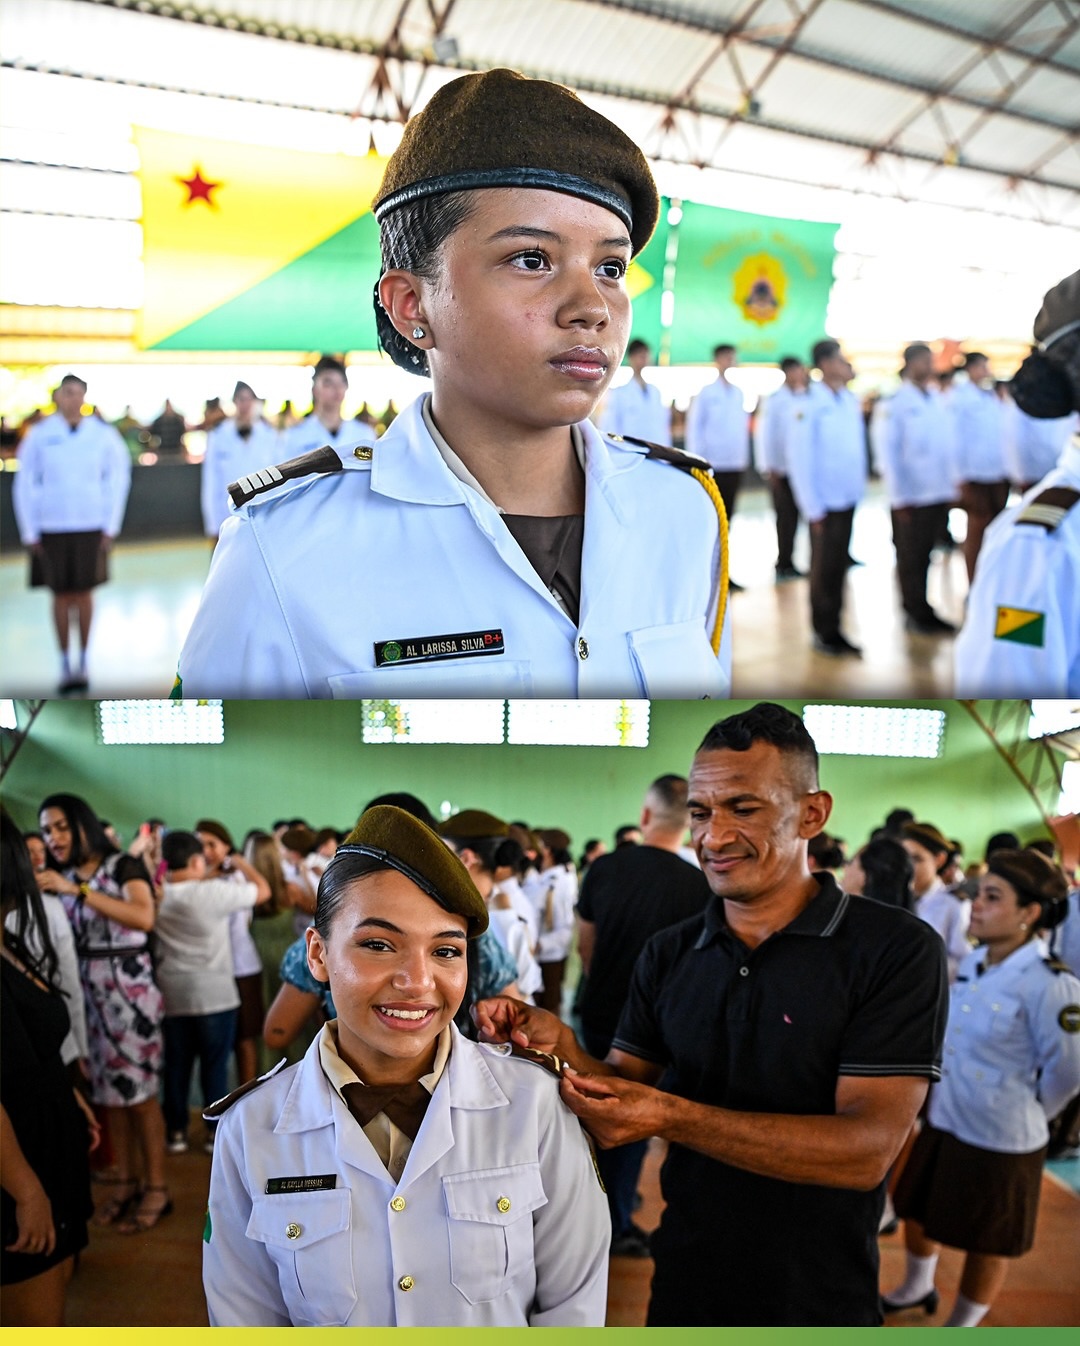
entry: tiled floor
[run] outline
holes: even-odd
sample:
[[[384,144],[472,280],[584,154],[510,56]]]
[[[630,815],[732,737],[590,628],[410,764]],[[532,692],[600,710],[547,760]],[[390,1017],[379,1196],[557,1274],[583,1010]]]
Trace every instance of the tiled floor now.
[[[731,533],[731,573],[747,590],[732,596],[735,695],[898,697],[930,698],[952,694],[951,641],[904,634],[895,588],[894,562],[888,513],[877,486],[857,515],[851,553],[865,564],[849,572],[847,634],[866,651],[862,661],[831,659],[811,653],[807,580],[775,586],[776,530],[764,491],[748,491],[741,497]],[[89,696],[167,697],[174,679],[178,654],[195,611],[211,555],[205,541],[119,546],[113,555],[111,582],[97,591]],[[58,672],[46,592],[26,588],[26,565],[22,555],[5,555],[0,566],[0,695],[23,697],[53,696]],[[950,620],[960,621],[967,587],[962,556],[956,552],[933,559],[930,581],[931,602]],[[802,529],[796,551],[797,563],[806,570],[809,544]],[[954,511],[953,534],[963,536],[963,514]]]
[[[168,1157],[167,1171],[176,1210],[154,1230],[141,1236],[123,1236],[108,1229],[92,1231],[90,1244],[69,1292],[69,1326],[205,1326],[207,1321],[200,1281],[201,1242],[210,1159],[196,1149],[186,1155]],[[1080,1196],[1052,1177],[1045,1178],[1035,1249],[1011,1268],[1006,1286],[986,1324],[996,1326],[1068,1326],[1080,1323],[1080,1287],[1076,1275],[1076,1249],[1080,1244]],[[608,1326],[639,1326],[644,1323],[652,1265],[650,1260],[613,1259],[609,1282]],[[940,1325],[948,1315],[957,1284],[962,1255],[945,1249],[937,1279],[943,1302],[935,1318],[928,1319],[918,1310],[889,1319],[896,1326]],[[641,1189],[644,1200],[636,1219],[644,1228],[655,1228],[662,1210],[657,1176],[664,1146],[654,1140],[645,1167]],[[882,1239],[882,1285],[896,1284],[902,1277],[903,1251],[899,1233]],[[782,1231],[781,1237],[797,1237],[793,1231]]]

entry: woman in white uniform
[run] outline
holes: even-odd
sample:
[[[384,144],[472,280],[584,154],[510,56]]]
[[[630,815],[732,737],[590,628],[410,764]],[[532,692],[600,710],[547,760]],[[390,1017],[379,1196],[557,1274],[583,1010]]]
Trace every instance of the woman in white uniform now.
[[[913,871],[912,889],[915,898],[914,913],[938,932],[946,946],[949,980],[954,982],[960,962],[970,953],[971,946],[968,937],[970,911],[966,901],[949,890],[941,877],[941,871],[947,866],[953,845],[934,825],[924,822],[912,822],[904,825],[900,841],[912,861]]]
[[[210,1110],[219,1117],[204,1245],[204,1283],[213,1326],[601,1326],[605,1317],[610,1220],[587,1140],[544,1063],[463,1039],[451,1022],[466,990],[466,942],[487,927],[487,908],[460,861],[434,832],[401,810],[384,805],[367,811],[324,874],[307,950],[312,973],[330,985],[338,1012],[297,1066],[275,1071]]]
[[[600,435],[589,419],[619,365],[631,326],[626,270],[653,233],[660,201],[643,153],[622,131],[559,85],[493,69],[444,84],[407,126],[373,204],[381,232],[383,273],[376,287],[375,312],[381,344],[397,365],[433,381],[376,444],[342,455],[327,447],[246,478],[229,489],[238,514],[224,525],[198,613],[180,657],[176,697],[692,697],[729,695],[731,649],[725,632],[726,520],[708,463],[669,448]]]
[[[941,1081],[931,1090],[927,1119],[894,1194],[896,1211],[906,1222],[907,1273],[904,1282],[882,1300],[887,1313],[918,1306],[935,1313],[939,1301],[934,1278],[940,1243],[966,1251],[958,1298],[946,1326],[974,1326],[987,1314],[1003,1284],[1009,1261],[1032,1247],[1048,1134],[1048,1123],[1080,1089],[1080,981],[1061,964],[1049,958],[1041,936],[1065,918],[1067,883],[1061,871],[1037,852],[1001,850],[991,854],[971,913],[971,932],[980,944],[962,963],[952,990]]]

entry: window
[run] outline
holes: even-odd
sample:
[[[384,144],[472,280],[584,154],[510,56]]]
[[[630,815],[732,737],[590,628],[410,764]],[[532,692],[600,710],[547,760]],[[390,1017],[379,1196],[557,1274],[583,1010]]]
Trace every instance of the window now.
[[[913,758],[936,758],[942,756],[945,719],[944,711],[911,707],[895,708],[814,704],[805,706],[803,717],[807,729],[821,754]]]
[[[645,747],[649,737],[649,701],[605,701],[365,700],[362,704],[362,741],[367,744],[432,743]]]
[[[501,744],[504,740],[504,719],[503,702],[478,700],[422,700],[365,700],[362,711],[362,742],[370,744],[410,743],[423,744]]]
[[[648,701],[607,700],[567,701],[516,700],[508,702],[508,723],[507,742],[512,744],[626,747],[647,747],[649,739],[649,720],[650,706]]]
[[[18,728],[14,700],[8,699],[0,699],[0,728],[5,729],[14,730]]]
[[[221,744],[224,740],[223,710],[221,701],[121,700],[105,700],[98,703],[99,740],[106,745],[163,744]]]
[[[1028,733],[1030,739],[1034,739],[1080,727],[1080,708],[1075,701],[1042,699],[1031,701],[1031,716]]]

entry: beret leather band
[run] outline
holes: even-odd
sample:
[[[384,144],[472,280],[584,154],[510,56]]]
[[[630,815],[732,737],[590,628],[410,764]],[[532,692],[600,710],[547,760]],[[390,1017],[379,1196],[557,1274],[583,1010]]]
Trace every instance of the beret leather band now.
[[[459,191],[501,187],[518,187],[558,191],[588,200],[611,211],[631,230],[633,222],[629,204],[621,194],[578,176],[538,167],[522,166],[464,170],[411,183],[391,193],[375,206],[373,213],[380,223],[387,214],[400,207],[426,197]]]
[[[435,885],[423,875],[396,856],[380,848],[364,844],[353,843],[340,845],[335,852],[335,857],[348,854],[361,855],[381,861],[401,873],[440,905],[444,905],[444,900]]]
[[[1046,351],[1051,345],[1062,337],[1080,328],[1080,318],[1065,325],[1054,331],[1038,343],[1038,347],[1040,351]]]

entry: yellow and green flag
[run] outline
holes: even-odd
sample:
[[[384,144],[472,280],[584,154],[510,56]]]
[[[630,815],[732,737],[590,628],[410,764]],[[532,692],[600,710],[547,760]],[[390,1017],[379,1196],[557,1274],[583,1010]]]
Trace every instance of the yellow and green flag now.
[[[200,138],[135,127],[143,205],[144,300],[137,327],[137,344],[146,350],[377,350],[371,295],[379,270],[378,228],[370,207],[387,161],[373,153],[363,156],[310,152]]]
[[[1045,644],[1045,613],[1003,606],[998,606],[995,627],[995,638],[1011,642],[1039,647]]]
[[[790,354],[807,361],[813,344],[826,335],[825,318],[833,276],[837,224],[764,216],[684,202],[678,233],[670,359],[673,364],[708,363],[714,347],[725,342],[737,347],[740,361],[773,363]]]

